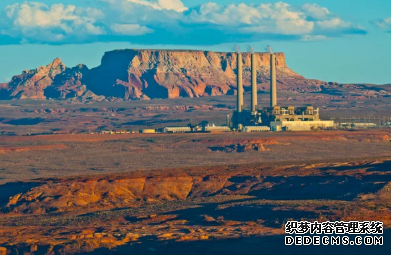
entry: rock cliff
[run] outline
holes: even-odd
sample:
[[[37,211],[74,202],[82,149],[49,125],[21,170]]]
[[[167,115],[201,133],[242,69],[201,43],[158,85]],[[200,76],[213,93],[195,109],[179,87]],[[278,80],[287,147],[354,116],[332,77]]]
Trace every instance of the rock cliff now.
[[[56,58],[52,63],[46,66],[42,66],[32,70],[26,70],[22,72],[22,74],[14,76],[10,82],[6,84],[0,84],[0,99],[8,98],[25,99],[29,98],[34,99],[45,99],[44,92],[45,89],[53,84],[53,81],[58,74],[60,74],[66,70],[66,68],[59,58]]]
[[[148,98],[167,98],[190,97],[213,96],[234,93],[236,74],[236,53],[226,53],[195,51],[141,50],[117,50],[105,54],[99,67],[92,69],[86,80],[93,92],[97,94],[131,99]],[[260,83],[266,82],[268,78],[270,56],[266,53],[257,53],[257,62]],[[277,63],[279,78],[303,78],[287,67],[284,53],[277,53]],[[250,54],[244,53],[244,68],[245,86],[250,85],[250,69],[251,59]],[[110,87],[114,88],[108,91]]]
[[[51,64],[28,71],[24,71],[19,75],[14,76],[10,82],[0,84],[0,99],[50,99],[84,98],[93,99],[101,98],[144,99],[213,96],[229,94],[236,94],[236,74],[237,62],[236,53],[230,53],[203,51],[179,50],[141,50],[127,49],[108,52],[103,56],[100,66],[89,70],[85,65],[79,65],[73,68],[67,68],[58,57]],[[323,91],[325,87],[330,87],[330,83],[314,80],[308,80],[291,70],[287,65],[284,53],[276,53],[278,89],[296,92],[308,92]],[[256,53],[258,90],[269,89],[270,53]],[[248,91],[250,87],[251,61],[251,53],[243,53],[243,73],[245,90]]]

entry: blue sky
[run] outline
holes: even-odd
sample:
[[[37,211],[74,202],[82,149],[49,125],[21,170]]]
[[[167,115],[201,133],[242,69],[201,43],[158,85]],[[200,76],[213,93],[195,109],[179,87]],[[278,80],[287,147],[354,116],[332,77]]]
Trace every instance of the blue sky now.
[[[306,1],[296,0],[279,2],[271,1],[247,0],[216,1],[190,0],[92,0],[86,1],[66,0],[39,0],[35,2],[9,0],[0,2],[0,57],[0,82],[6,82],[23,70],[47,64],[59,56],[68,67],[81,63],[87,64],[90,69],[98,65],[105,51],[121,48],[142,48],[193,49],[223,51],[231,51],[236,43],[245,51],[252,45],[256,51],[265,51],[266,45],[271,45],[275,51],[286,53],[288,65],[295,71],[308,78],[347,83],[368,83],[383,84],[391,82],[391,4],[389,0],[350,0],[336,1],[324,0]]]

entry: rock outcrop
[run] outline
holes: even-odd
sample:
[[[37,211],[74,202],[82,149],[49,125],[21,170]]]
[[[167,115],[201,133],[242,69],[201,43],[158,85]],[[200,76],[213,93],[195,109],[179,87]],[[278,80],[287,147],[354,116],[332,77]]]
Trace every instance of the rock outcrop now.
[[[235,94],[234,90],[235,86],[236,53],[226,53],[194,51],[140,50],[119,50],[105,53],[100,67],[92,69],[86,83],[91,85],[91,90],[97,94],[134,99],[145,98],[169,98],[210,96],[223,95],[229,93]],[[267,82],[269,69],[269,53],[259,53],[257,59],[259,83]],[[288,68],[283,53],[276,53],[279,78],[303,78]],[[251,59],[250,54],[244,53],[243,60],[244,60],[245,86],[249,85]],[[112,91],[108,91],[109,87],[113,87]]]
[[[139,50],[127,49],[107,52],[102,59],[101,65],[90,70],[84,65],[79,65],[73,68],[68,68],[57,58],[51,64],[28,71],[24,71],[21,75],[14,76],[10,82],[0,84],[0,99],[66,99],[70,98],[91,99],[103,98],[140,99],[214,96],[229,94],[236,94],[236,74],[237,62],[236,53],[182,50]],[[296,73],[287,66],[284,53],[276,53],[278,89],[295,92],[329,92],[343,85],[315,80],[308,80]],[[256,53],[258,87],[260,91],[269,89],[269,81],[270,55],[266,53]],[[245,90],[248,91],[250,86],[251,57],[250,53],[243,53],[243,73]],[[381,89],[367,89],[367,96],[382,94]],[[360,85],[360,90],[365,91],[364,85]],[[350,84],[342,88],[350,89]],[[391,93],[384,91],[384,95]]]
[[[47,87],[52,85],[55,78],[58,74],[60,74],[66,70],[66,68],[59,58],[56,58],[52,63],[46,66],[42,66],[32,70],[27,70],[23,71],[21,75],[15,75],[12,79],[8,84],[4,84],[0,86],[0,99],[12,98],[21,99],[46,99],[44,91]]]
[[[389,161],[367,160],[354,162],[305,164],[301,166],[278,166],[264,167],[258,170],[245,167],[234,172],[234,168],[230,167],[219,174],[216,166],[213,173],[206,168],[195,169],[186,173],[179,170],[142,172],[136,172],[127,174],[94,176],[74,177],[58,179],[41,179],[34,183],[30,183],[31,188],[16,194],[11,192],[8,201],[4,196],[0,203],[0,215],[15,215],[38,214],[81,210],[89,211],[120,208],[139,207],[145,205],[218,196],[235,196],[239,195],[252,196],[263,198],[269,197],[273,199],[292,199],[304,197],[311,199],[324,198],[352,200],[358,198],[364,201],[376,199],[383,200],[390,203],[390,184],[383,185],[370,180],[372,172],[376,174],[385,169]],[[257,150],[257,146],[253,143],[252,150]],[[379,177],[383,180],[390,180],[390,178]],[[294,191],[298,194],[295,198]],[[315,176],[311,180],[309,176]],[[345,170],[347,176],[343,175]],[[343,185],[344,181],[348,185]]]
[[[53,81],[52,86],[47,87],[44,91],[44,96],[47,98],[59,98],[63,99],[73,97],[80,97],[84,95],[87,91],[87,87],[82,80],[85,75],[90,71],[85,65],[78,65],[73,68],[68,68],[58,75],[57,75]]]

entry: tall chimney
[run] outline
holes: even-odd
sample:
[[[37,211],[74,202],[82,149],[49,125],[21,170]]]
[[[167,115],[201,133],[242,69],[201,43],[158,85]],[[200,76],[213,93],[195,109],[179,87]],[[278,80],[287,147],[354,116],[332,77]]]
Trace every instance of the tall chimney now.
[[[251,58],[251,84],[252,88],[251,97],[251,109],[252,113],[256,112],[258,103],[257,100],[257,83],[256,62],[256,58],[255,53],[252,53]]]
[[[271,103],[271,107],[273,107],[277,105],[277,99],[276,82],[276,58],[274,53],[272,54],[271,55],[271,62],[270,60],[271,66],[270,65],[271,73],[271,84],[270,89]]]
[[[243,67],[242,58],[242,53],[238,53],[237,58],[237,111],[238,113],[242,112],[243,104],[244,104],[243,99],[243,92],[244,94],[243,88],[243,84],[242,65]]]

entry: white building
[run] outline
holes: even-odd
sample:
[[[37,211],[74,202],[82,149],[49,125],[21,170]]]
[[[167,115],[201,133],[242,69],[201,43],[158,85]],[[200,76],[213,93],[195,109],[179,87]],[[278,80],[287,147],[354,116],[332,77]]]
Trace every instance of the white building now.
[[[231,132],[231,129],[227,126],[216,126],[215,124],[209,125],[209,124],[203,127],[203,131],[208,132],[213,132],[211,131],[216,132],[214,131],[221,132]]]
[[[164,130],[165,133],[178,133],[191,132],[191,127],[165,127]]]
[[[375,128],[378,126],[374,123],[342,123],[340,124],[342,127],[361,128]]]
[[[266,126],[245,126],[244,128],[244,132],[265,132],[270,131],[270,127]]]
[[[334,121],[330,120],[331,121],[325,121],[318,120],[314,121],[274,121],[270,122],[270,126],[272,131],[280,131],[284,130],[293,131],[291,130],[292,128],[294,132],[296,129],[300,129],[298,130],[304,129],[303,131],[307,130],[309,127],[309,130],[313,128],[314,129],[325,129],[334,127]]]

